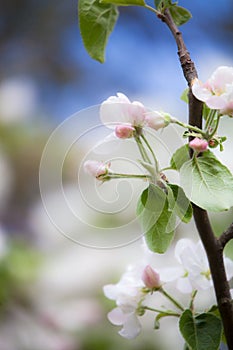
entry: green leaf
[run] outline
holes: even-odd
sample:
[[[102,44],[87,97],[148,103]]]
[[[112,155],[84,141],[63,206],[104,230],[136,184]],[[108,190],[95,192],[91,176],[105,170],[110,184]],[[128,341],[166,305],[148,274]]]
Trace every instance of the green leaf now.
[[[89,55],[94,59],[102,63],[104,62],[105,58],[105,50],[109,36],[113,30],[116,22],[118,18],[118,10],[116,6],[112,4],[100,4],[98,0],[78,0],[78,10],[79,22],[80,30],[84,45]]]
[[[186,23],[192,16],[190,12],[186,9],[182,7],[176,5],[169,8],[170,12],[171,15],[174,21],[177,26],[180,26]]]
[[[155,6],[159,12],[160,11],[161,13],[165,13],[164,12],[166,8],[169,8],[174,5],[171,0],[154,0]]]
[[[218,350],[220,345],[222,333],[222,324],[221,320],[217,317],[210,313],[204,313],[194,317],[191,311],[189,310],[185,310],[180,319],[179,327],[180,325],[180,330],[185,340],[192,350]]]
[[[145,238],[149,249],[155,252],[160,253],[164,253],[169,246],[173,238],[176,221],[175,216],[170,209],[168,200],[167,196],[163,190],[159,187],[155,185],[150,184],[148,188],[144,190],[139,200],[137,208],[137,214],[141,223],[143,230],[145,233]]]
[[[189,88],[186,88],[183,92],[180,98],[180,99],[186,103],[188,103],[189,102],[188,93],[189,92]]]
[[[183,164],[189,160],[190,159],[189,152],[189,147],[187,144],[176,150],[176,151],[173,155],[171,159],[170,164],[171,168],[175,170],[179,170]]]
[[[170,207],[176,214],[184,223],[188,223],[191,220],[193,212],[191,203],[190,202],[186,196],[182,188],[175,184],[168,184],[168,198]]]
[[[100,3],[109,3],[121,6],[133,6],[131,5],[140,6],[145,6],[145,4],[144,0],[100,0]]]
[[[186,195],[193,203],[206,210],[217,212],[227,210],[233,205],[233,176],[226,166],[216,159],[212,152],[206,150],[201,157],[195,157],[183,164],[180,170],[180,183]]]

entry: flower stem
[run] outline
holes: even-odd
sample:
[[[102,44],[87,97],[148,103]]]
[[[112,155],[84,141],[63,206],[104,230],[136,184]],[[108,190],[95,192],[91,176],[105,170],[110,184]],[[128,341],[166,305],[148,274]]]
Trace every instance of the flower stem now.
[[[211,126],[215,116],[216,111],[214,110],[210,110],[209,114],[206,121],[205,128],[207,132],[208,130]]]
[[[143,306],[144,309],[149,311],[158,312],[156,313],[161,313],[167,316],[171,316],[180,317],[180,314],[176,312],[170,311],[166,311],[150,307],[146,306]]]
[[[144,161],[151,164],[151,161],[141,141],[140,136],[138,136],[138,135],[134,137],[138,146],[139,150],[143,160]]]
[[[143,179],[148,180],[152,177],[150,175],[146,175],[132,174],[128,174],[112,173],[108,173],[107,177],[108,176],[111,179],[128,178]]]
[[[217,120],[215,124],[215,126],[210,135],[209,134],[209,139],[211,139],[215,134],[218,128],[220,119],[220,115],[218,115]]]
[[[188,129],[196,132],[204,136],[204,137],[206,136],[206,132],[205,132],[199,128],[198,127],[183,123],[176,119],[171,119],[171,123],[174,123],[178,125]]]
[[[184,311],[185,310],[183,306],[177,301],[169,294],[162,288],[160,288],[159,291],[168,299],[179,309],[182,311]]]
[[[141,136],[146,145],[151,153],[154,161],[156,172],[158,175],[159,169],[158,160],[157,159],[153,151],[153,150],[145,136],[142,134]]]

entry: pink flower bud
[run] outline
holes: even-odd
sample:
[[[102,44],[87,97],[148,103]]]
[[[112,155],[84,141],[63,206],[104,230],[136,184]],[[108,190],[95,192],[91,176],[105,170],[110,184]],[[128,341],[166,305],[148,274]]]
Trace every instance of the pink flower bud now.
[[[144,270],[142,274],[142,281],[144,282],[145,286],[151,289],[155,288],[159,288],[161,285],[160,281],[160,277],[158,273],[149,265],[147,265]]]
[[[147,126],[155,130],[158,130],[165,127],[170,123],[171,117],[162,113],[155,111],[146,115],[145,120]]]
[[[195,138],[191,141],[189,143],[189,147],[196,151],[201,152],[206,151],[208,146],[208,142],[206,140],[202,139],[200,139],[196,137],[197,138]]]
[[[119,138],[124,139],[131,138],[133,135],[135,129],[131,126],[130,125],[126,125],[122,124],[123,125],[117,125],[115,129],[115,135]]]
[[[84,163],[84,169],[86,173],[90,174],[90,175],[95,177],[98,178],[103,175],[106,175],[108,172],[110,164],[105,164],[102,162],[97,161],[93,160],[89,160]]]

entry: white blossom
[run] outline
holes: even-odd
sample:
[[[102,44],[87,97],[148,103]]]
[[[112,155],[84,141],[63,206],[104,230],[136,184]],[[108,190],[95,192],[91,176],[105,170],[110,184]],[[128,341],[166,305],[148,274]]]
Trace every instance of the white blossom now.
[[[182,239],[177,242],[175,250],[175,257],[177,261],[177,266],[172,267],[159,270],[161,278],[164,282],[168,282],[175,281],[177,289],[184,293],[190,293],[194,290],[206,290],[212,287],[213,285],[212,277],[209,268],[207,257],[201,241],[195,243],[189,239]],[[228,281],[233,275],[233,262],[228,258],[224,257]]]
[[[138,319],[137,312],[138,307],[144,296],[143,290],[142,289],[144,286],[141,276],[143,271],[142,267],[136,266],[130,267],[128,269],[117,284],[112,284],[104,286],[104,293],[106,297],[112,300],[116,300],[117,307],[108,313],[108,317],[109,321],[115,325],[121,325],[123,326],[119,333],[122,337],[129,339],[135,338],[139,334],[141,330],[141,325]]]
[[[215,70],[210,78],[206,83],[202,83],[200,80],[196,79],[193,81],[192,90],[193,93],[196,98],[206,103],[209,108],[219,110],[221,114],[225,114],[233,117],[233,67],[221,66]]]

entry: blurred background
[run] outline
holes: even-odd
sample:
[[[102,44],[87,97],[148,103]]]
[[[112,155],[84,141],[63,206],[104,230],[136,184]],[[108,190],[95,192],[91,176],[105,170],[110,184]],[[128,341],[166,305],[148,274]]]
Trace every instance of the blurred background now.
[[[102,65],[89,57],[83,46],[78,26],[76,1],[49,0],[1,0],[0,5],[0,232],[0,349],[5,350],[81,350],[150,349],[169,349],[163,334],[152,330],[153,322],[146,323],[145,332],[133,341],[124,340],[117,335],[117,329],[108,323],[106,314],[115,305],[103,297],[102,285],[118,281],[127,264],[137,261],[142,254],[139,234],[131,237],[133,243],[117,249],[93,249],[77,244],[63,236],[48,218],[40,196],[38,173],[42,153],[48,139],[55,128],[72,115],[83,109],[99,104],[108,97],[119,91],[124,93],[132,100],[139,100],[150,108],[162,109],[185,121],[186,117],[186,106],[179,98],[186,86],[177,57],[175,44],[166,27],[149,12],[140,8],[120,8],[120,17],[114,31],[110,37],[106,53],[106,63]],[[181,28],[188,48],[199,72],[199,76],[203,81],[220,65],[233,65],[233,25],[232,18],[233,4],[231,0],[213,1],[183,1],[178,2],[191,11],[193,18]],[[77,181],[77,170],[86,151],[86,142],[74,149],[65,165],[64,184],[71,193]],[[223,119],[221,133],[228,137],[225,154],[216,153],[233,172],[232,155],[232,144],[233,134],[231,120]],[[232,212],[211,216],[217,235],[232,221]],[[52,180],[54,170],[52,161],[47,170],[48,185],[51,206],[59,206]],[[67,135],[60,134],[54,146],[54,159],[66,143]],[[98,115],[90,112],[85,118],[77,117],[80,128],[89,120],[90,125],[98,121]],[[173,325],[169,327],[174,350],[174,341],[177,330]],[[77,228],[84,236],[90,228],[85,224]],[[193,222],[188,227],[189,236],[196,237]],[[185,234],[187,227],[179,227],[178,238]],[[69,226],[68,218],[61,212],[62,221]],[[120,220],[134,220],[116,217],[115,225]],[[83,184],[88,188],[88,181],[95,181],[91,179]],[[227,255],[232,252],[229,245]]]

